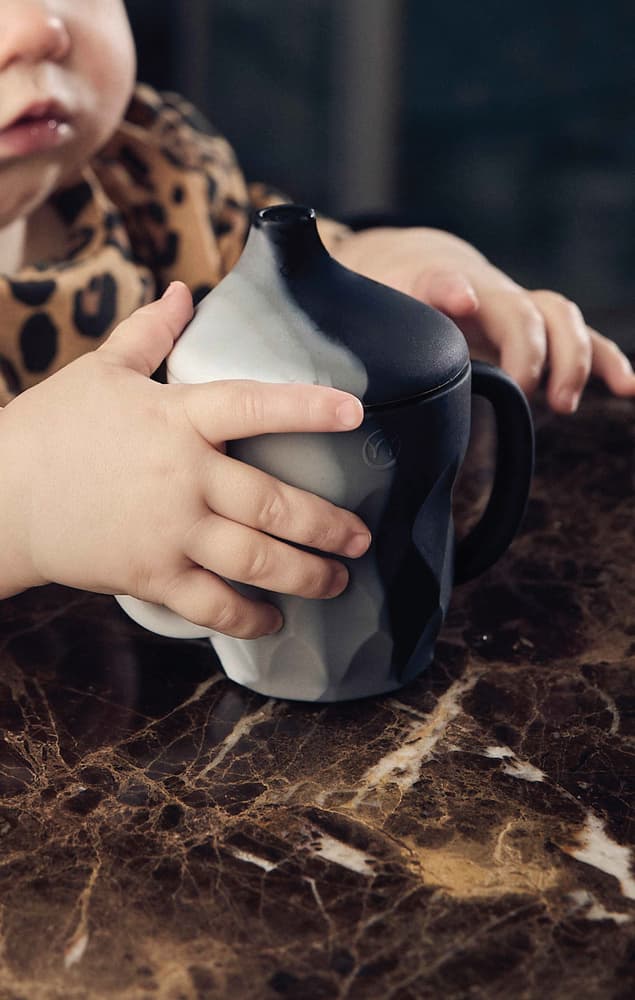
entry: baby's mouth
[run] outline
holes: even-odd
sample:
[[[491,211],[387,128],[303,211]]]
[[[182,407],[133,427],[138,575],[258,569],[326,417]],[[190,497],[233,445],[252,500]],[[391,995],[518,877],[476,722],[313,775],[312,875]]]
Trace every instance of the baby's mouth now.
[[[0,130],[0,160],[5,160],[41,152],[55,148],[72,136],[73,130],[67,112],[56,102],[49,101],[32,104],[17,117]]]

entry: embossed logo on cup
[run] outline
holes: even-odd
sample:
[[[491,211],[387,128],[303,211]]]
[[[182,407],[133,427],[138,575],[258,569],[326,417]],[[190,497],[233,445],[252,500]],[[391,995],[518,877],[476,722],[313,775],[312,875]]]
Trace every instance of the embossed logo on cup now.
[[[395,434],[386,434],[383,430],[379,429],[369,435],[363,446],[362,456],[366,465],[375,469],[389,469],[395,465],[401,446],[400,438]]]

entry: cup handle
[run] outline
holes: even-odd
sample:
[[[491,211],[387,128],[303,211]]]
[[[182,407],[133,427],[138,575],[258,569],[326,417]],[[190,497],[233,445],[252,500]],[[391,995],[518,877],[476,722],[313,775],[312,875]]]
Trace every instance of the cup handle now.
[[[482,517],[466,537],[456,544],[454,582],[463,583],[479,575],[493,564],[509,546],[520,525],[525,512],[530,490],[534,461],[534,431],[529,405],[521,389],[509,376],[494,366],[476,361],[472,363],[472,393],[489,399],[494,411],[497,433],[496,469],[491,494]]]
[[[117,601],[128,616],[143,627],[160,635],[173,638],[208,638],[217,634],[214,630],[190,622],[166,607],[148,602],[126,595],[115,595]]]

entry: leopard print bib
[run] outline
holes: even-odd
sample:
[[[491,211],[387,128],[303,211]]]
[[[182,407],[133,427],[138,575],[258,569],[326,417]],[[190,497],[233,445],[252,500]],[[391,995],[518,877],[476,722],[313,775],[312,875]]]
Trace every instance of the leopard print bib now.
[[[185,281],[197,302],[231,269],[244,246],[251,210],[288,199],[264,185],[247,186],[230,145],[207,124],[190,104],[173,95],[160,95],[141,84],[136,90],[125,119],[118,131],[85,171],[79,183],[56,194],[50,202],[63,221],[67,238],[59,259],[30,265],[14,275],[0,275],[0,406],[82,354],[98,346],[122,319],[157,296],[176,278]]]

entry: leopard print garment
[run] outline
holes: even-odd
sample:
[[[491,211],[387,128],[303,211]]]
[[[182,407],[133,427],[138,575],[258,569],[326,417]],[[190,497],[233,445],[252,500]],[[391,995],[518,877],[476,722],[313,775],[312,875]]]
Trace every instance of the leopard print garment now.
[[[84,172],[81,182],[56,194],[50,201],[66,225],[67,245],[60,259],[28,266],[15,275],[0,275],[0,406],[82,354],[98,346],[122,319],[157,296],[174,278],[185,281],[197,302],[233,267],[243,247],[252,210],[289,199],[265,185],[246,185],[230,145],[207,124],[190,104],[174,95],[161,95],[141,84],[136,90],[122,126]],[[346,229],[322,219],[321,230],[336,239]]]

